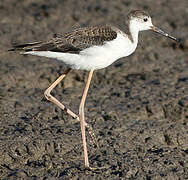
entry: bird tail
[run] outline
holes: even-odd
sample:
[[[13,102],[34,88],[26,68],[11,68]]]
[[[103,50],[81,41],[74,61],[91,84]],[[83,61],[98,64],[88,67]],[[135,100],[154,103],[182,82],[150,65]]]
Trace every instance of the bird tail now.
[[[41,44],[41,42],[31,42],[33,43],[19,44],[13,44],[12,48],[7,50],[10,51],[17,51],[21,53],[22,53],[26,52],[31,51],[40,46]]]

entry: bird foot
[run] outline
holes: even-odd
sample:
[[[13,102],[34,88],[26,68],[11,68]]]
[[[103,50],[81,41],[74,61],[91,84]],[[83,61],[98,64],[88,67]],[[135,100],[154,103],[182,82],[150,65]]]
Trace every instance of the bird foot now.
[[[97,167],[92,167],[88,166],[90,167],[85,167],[86,170],[93,171],[98,171],[106,169],[107,169],[111,166],[107,166]]]
[[[96,137],[94,133],[92,128],[90,128],[92,127],[87,124],[86,127],[91,138],[94,145],[98,148],[99,148],[99,145]]]

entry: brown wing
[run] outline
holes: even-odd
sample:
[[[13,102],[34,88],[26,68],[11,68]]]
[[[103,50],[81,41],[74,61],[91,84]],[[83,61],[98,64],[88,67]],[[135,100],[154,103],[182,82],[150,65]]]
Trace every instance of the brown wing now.
[[[73,31],[66,33],[62,35],[58,35],[54,38],[49,41],[43,42],[38,42],[25,44],[13,46],[13,51],[17,50],[26,52],[29,51],[51,51],[55,52],[74,53],[79,53],[80,51],[93,45],[102,45],[107,41],[113,40],[117,37],[117,33],[115,28],[114,27],[106,26],[98,26],[96,27],[89,27],[77,29]]]

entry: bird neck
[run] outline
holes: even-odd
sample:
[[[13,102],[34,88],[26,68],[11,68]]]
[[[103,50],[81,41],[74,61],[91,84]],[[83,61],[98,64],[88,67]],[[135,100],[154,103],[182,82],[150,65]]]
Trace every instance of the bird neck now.
[[[125,33],[127,34],[129,39],[130,39],[132,43],[136,43],[137,45],[138,39],[138,35],[139,31],[138,27],[135,26],[134,22],[128,21],[127,20],[125,24],[126,28],[125,26],[126,32]]]

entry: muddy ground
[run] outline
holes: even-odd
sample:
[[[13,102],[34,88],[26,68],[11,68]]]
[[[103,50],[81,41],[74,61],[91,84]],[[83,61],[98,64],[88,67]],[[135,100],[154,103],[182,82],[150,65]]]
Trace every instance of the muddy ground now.
[[[0,114],[0,179],[115,179],[156,179],[181,180],[188,179],[188,72],[188,44],[187,33],[188,21],[187,0],[178,1],[174,0],[141,1],[99,0],[79,1],[67,0],[39,1],[31,0],[27,1],[21,0],[0,0]],[[109,67],[95,72],[89,92],[85,109],[87,122],[92,126],[97,137],[100,148],[98,149],[93,146],[91,139],[87,132],[88,150],[91,167],[101,167],[105,166],[109,168],[96,171],[89,171],[84,169],[80,125],[69,116],[44,98],[43,91],[67,68],[64,64],[45,58],[25,56],[6,51],[12,44],[50,39],[56,33],[62,33],[78,27],[107,23],[116,25],[123,29],[123,18],[130,9],[145,9],[153,18],[153,23],[157,26],[182,39],[182,43],[179,47],[171,40],[151,32],[140,33],[138,49],[131,57],[121,59]],[[53,95],[77,112],[81,95],[87,75],[85,71],[74,71],[53,91]]]

